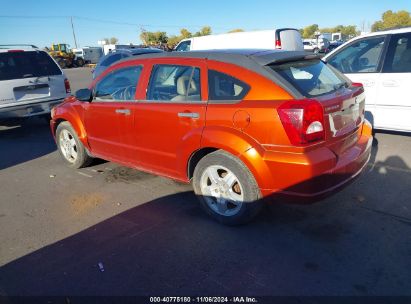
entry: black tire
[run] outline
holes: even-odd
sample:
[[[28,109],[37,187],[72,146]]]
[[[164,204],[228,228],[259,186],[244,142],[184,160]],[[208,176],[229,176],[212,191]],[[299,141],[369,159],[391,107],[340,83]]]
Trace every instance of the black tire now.
[[[65,69],[67,66],[67,65],[66,61],[62,58],[56,58],[56,62],[57,62],[61,69]]]
[[[59,153],[67,165],[70,167],[78,169],[79,168],[85,167],[91,163],[93,158],[89,156],[84,146],[78,138],[76,133],[69,122],[66,121],[59,124],[56,130],[56,141]],[[61,139],[66,133],[70,134],[69,138],[71,142],[74,140],[75,146],[76,157],[71,157],[66,155],[65,151],[64,144]]]
[[[82,58],[78,58],[76,61],[77,68],[78,67],[83,67],[85,63],[83,59]]]
[[[223,224],[228,225],[238,225],[246,223],[253,219],[258,213],[264,205],[258,186],[252,174],[242,161],[230,154],[222,150],[218,150],[207,155],[199,161],[194,171],[193,178],[193,185],[194,191],[204,211],[214,219]],[[225,167],[229,173],[233,173],[239,185],[239,187],[236,183],[228,188],[224,188],[226,193],[234,191],[234,186],[241,190],[241,194],[243,197],[243,202],[232,209],[236,213],[224,215],[215,210],[219,203],[217,198],[213,196],[205,195],[202,188],[206,185],[203,183],[207,180],[206,169],[216,170],[219,174],[224,174]],[[219,176],[220,181],[225,177],[222,175]],[[211,183],[212,183],[210,178],[207,179]],[[224,190],[220,190],[222,194]]]

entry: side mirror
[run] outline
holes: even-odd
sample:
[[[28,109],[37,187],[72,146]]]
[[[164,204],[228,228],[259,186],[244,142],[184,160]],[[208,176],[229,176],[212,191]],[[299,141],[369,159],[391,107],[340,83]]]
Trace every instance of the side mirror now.
[[[80,101],[89,102],[92,100],[92,91],[87,88],[83,89],[81,89],[76,91],[75,93],[75,97]]]

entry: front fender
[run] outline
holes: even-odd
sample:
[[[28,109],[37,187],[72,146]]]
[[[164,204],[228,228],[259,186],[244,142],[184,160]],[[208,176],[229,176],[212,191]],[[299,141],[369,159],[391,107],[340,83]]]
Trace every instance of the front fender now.
[[[53,115],[52,120],[55,129],[56,128],[59,123],[63,121],[68,121],[71,125],[76,133],[79,139],[88,150],[90,148],[88,144],[87,134],[79,112],[81,111],[77,111],[76,107],[81,105],[64,105],[64,107],[56,107]],[[54,128],[53,133],[56,133]]]

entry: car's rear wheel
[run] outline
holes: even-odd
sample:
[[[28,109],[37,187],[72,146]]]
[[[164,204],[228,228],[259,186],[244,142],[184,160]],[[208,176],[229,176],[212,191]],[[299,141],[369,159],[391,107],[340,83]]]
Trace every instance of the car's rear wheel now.
[[[263,204],[258,186],[253,176],[246,166],[237,158],[226,152],[219,150],[207,155],[199,161],[194,171],[193,180],[193,187],[203,209],[212,217],[221,223],[229,225],[236,225],[245,223],[251,220],[260,210]]]
[[[68,166],[75,168],[79,168],[84,167],[91,163],[92,159],[88,154],[84,146],[78,138],[76,133],[69,122],[63,122],[58,125],[56,132],[56,141],[60,154]]]

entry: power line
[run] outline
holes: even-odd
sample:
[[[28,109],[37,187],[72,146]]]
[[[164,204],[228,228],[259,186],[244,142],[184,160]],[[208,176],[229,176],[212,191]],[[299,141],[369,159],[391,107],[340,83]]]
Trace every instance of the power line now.
[[[52,15],[40,15],[34,16],[12,15],[0,15],[0,18],[7,19],[64,19],[69,19],[73,18],[75,19],[93,22],[108,23],[127,26],[140,27],[138,28],[145,27],[168,28],[200,28],[205,25],[162,25],[148,24],[134,23],[119,21],[103,19],[94,18],[79,16]],[[232,28],[224,28],[214,27],[214,29],[221,30],[229,30]]]

